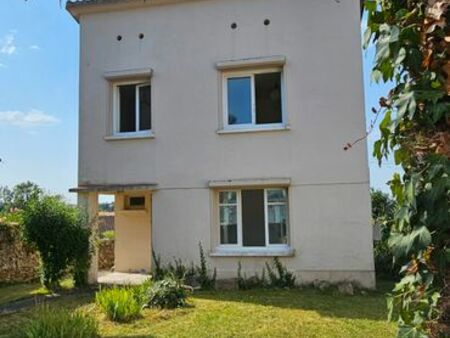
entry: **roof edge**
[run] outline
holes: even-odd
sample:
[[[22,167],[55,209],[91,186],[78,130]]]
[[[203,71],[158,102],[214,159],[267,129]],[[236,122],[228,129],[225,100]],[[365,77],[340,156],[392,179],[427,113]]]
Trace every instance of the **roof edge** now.
[[[72,16],[79,23],[80,16],[84,14],[115,11],[126,9],[131,9],[154,6],[174,3],[178,3],[192,1],[201,1],[199,0],[67,0],[65,8]]]
[[[199,0],[67,0],[65,8],[78,23],[82,14],[104,12],[143,7],[147,7],[174,3],[178,3],[192,1],[201,1]],[[364,0],[360,0],[361,10],[361,19],[364,11]]]

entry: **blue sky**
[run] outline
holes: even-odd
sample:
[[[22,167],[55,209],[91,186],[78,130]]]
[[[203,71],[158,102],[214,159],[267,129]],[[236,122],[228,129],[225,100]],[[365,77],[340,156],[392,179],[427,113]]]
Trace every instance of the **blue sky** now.
[[[0,5],[0,159],[0,185],[11,186],[30,179],[52,193],[63,194],[71,201],[75,201],[75,196],[67,192],[69,188],[75,186],[77,181],[78,77],[78,62],[79,46],[78,25],[63,8],[59,6],[58,0],[1,0]],[[366,115],[368,127],[373,117],[370,108],[376,105],[379,97],[387,92],[388,86],[370,84],[370,69],[374,53],[371,49],[363,53],[365,74],[364,79],[366,95]],[[371,186],[388,192],[387,182],[396,168],[391,161],[380,168],[371,156],[373,142],[377,139],[378,133],[376,129],[369,137],[369,164],[371,176]]]

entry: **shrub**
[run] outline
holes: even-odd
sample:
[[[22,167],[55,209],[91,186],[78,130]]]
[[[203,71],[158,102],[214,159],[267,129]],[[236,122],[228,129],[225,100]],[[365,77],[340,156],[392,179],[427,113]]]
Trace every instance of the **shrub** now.
[[[247,290],[255,288],[261,288],[266,286],[267,284],[265,276],[265,269],[263,268],[262,272],[261,277],[256,273],[255,275],[249,278],[244,274],[243,276],[242,273],[242,266],[240,261],[238,264],[237,278],[238,288],[241,290]]]
[[[200,241],[199,246],[200,261],[200,265],[201,266],[197,267],[197,280],[200,285],[202,289],[213,289],[215,288],[217,273],[216,269],[214,268],[213,274],[210,276],[209,270],[206,262],[206,258]]]
[[[381,240],[374,242],[374,254],[375,268],[377,275],[394,279],[401,267],[401,264],[395,262],[392,250],[389,248],[388,241],[391,234],[391,229],[393,225],[395,212],[397,208],[397,204],[389,195],[378,190],[371,189],[372,213],[372,217],[373,223],[379,227],[381,232]]]
[[[63,308],[54,308],[44,307],[39,310],[34,318],[31,319],[21,330],[19,337],[34,338],[63,338],[67,337],[88,338],[99,337],[98,330],[98,324],[95,319],[88,315],[78,311],[73,312]]]
[[[23,213],[24,237],[27,242],[35,246],[39,252],[41,261],[41,282],[49,289],[53,289],[58,286],[58,283],[69,267],[73,267],[74,275],[76,286],[82,286],[86,283],[87,277],[87,273],[90,262],[90,229],[85,226],[87,221],[86,216],[77,209],[67,205],[57,197],[46,196],[38,199],[34,199],[28,203]]]
[[[182,307],[186,306],[187,295],[187,291],[180,280],[176,279],[173,275],[168,275],[163,279],[158,281],[153,284],[149,291],[149,295],[148,306],[152,307],[169,308],[169,309],[173,308]]]
[[[266,266],[268,274],[269,280],[269,286],[279,288],[291,288],[295,286],[295,277],[293,273],[288,271],[286,267],[282,265],[278,257],[273,257],[273,268],[266,262]]]
[[[143,305],[140,301],[142,300],[140,292],[136,292],[131,288],[124,288],[114,287],[107,289],[103,289],[96,293],[96,302],[106,315],[108,319],[117,322],[128,322],[136,318],[140,315]]]

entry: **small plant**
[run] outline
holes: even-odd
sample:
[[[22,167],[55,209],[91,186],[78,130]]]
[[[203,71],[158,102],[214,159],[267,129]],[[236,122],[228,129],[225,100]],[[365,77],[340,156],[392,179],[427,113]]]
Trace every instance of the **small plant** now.
[[[34,338],[59,338],[66,337],[89,338],[99,337],[98,330],[98,324],[95,319],[90,316],[79,311],[74,312],[63,308],[56,308],[42,307],[37,313],[20,331],[19,337]]]
[[[295,277],[293,273],[288,271],[286,267],[282,265],[282,264],[278,257],[273,257],[273,268],[266,261],[266,266],[268,274],[269,280],[269,286],[279,288],[291,288],[295,286]]]
[[[138,301],[142,301],[141,294],[142,293],[133,291],[131,288],[124,288],[115,287],[108,289],[103,289],[96,293],[96,303],[104,312],[109,320],[117,322],[129,322],[136,318],[140,315],[143,305],[143,304]]]
[[[174,258],[174,263],[169,263],[168,267],[168,271],[176,278],[180,280],[185,280],[186,275],[188,271],[188,269],[183,263],[181,259]]]
[[[242,275],[242,266],[240,261],[238,264],[237,278],[238,288],[241,290],[247,290],[257,288],[261,288],[265,286],[266,286],[265,269],[263,268],[262,272],[261,277],[256,273],[255,275],[247,279],[246,274]]]
[[[101,235],[101,238],[104,240],[114,240],[115,238],[115,231],[113,230],[106,230],[108,231],[104,231]]]
[[[169,309],[186,306],[187,302],[187,292],[186,288],[179,279],[176,279],[173,275],[169,274],[165,278],[154,283],[149,292],[148,307],[154,307],[165,308]]]
[[[130,292],[132,293],[133,297],[140,305],[145,306],[148,302],[149,294],[151,289],[153,285],[153,281],[149,278],[143,283],[139,285],[131,286],[129,288]]]
[[[207,265],[206,258],[202,246],[201,242],[199,242],[200,264],[200,265],[197,269],[197,280],[199,283],[202,289],[213,289],[215,288],[217,273],[216,269],[215,267],[213,273],[210,277],[209,269]]]
[[[152,257],[155,264],[154,263],[154,268],[152,277],[154,281],[162,280],[165,276],[167,274],[167,270],[162,266],[161,259],[160,255],[156,255],[155,251],[152,250]]]

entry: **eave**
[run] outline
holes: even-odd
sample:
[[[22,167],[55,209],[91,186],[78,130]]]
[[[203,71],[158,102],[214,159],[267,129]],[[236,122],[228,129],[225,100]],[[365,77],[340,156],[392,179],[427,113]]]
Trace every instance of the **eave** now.
[[[66,4],[66,9],[78,23],[82,14],[87,14],[105,12],[125,10],[132,9],[162,5],[167,4],[180,3],[194,0],[69,0]]]
[[[68,0],[66,4],[66,9],[78,23],[81,16],[83,14],[105,12],[116,11],[128,9],[133,9],[145,7],[148,7],[166,4],[180,3],[194,0]],[[361,6],[361,16],[362,18],[364,0],[360,0]]]

